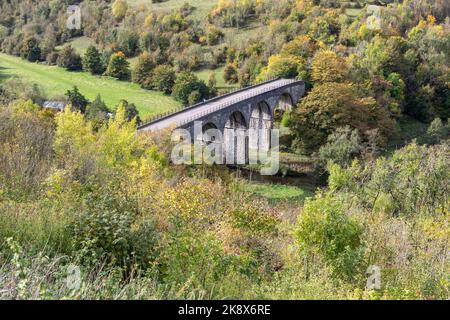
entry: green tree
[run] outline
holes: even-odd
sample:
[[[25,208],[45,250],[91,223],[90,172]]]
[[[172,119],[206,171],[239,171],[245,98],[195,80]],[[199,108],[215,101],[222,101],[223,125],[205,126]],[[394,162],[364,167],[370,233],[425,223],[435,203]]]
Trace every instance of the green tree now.
[[[216,75],[214,71],[210,73],[208,77],[208,85],[211,96],[216,96],[217,94],[217,84]]]
[[[66,96],[70,104],[74,109],[83,112],[81,113],[85,113],[87,105],[89,104],[89,102],[79,91],[78,87],[74,86],[72,90],[68,90],[66,93]]]
[[[101,56],[98,50],[95,46],[89,46],[86,51],[83,57],[82,63],[83,65],[83,69],[93,74],[101,74],[105,71],[101,60]]]
[[[358,274],[362,265],[364,249],[363,242],[363,228],[355,219],[348,215],[345,205],[338,199],[336,199],[329,195],[318,196],[313,200],[307,200],[298,221],[296,232],[297,243],[300,248],[301,252],[307,260],[307,266],[313,262],[314,256],[318,255],[322,257],[326,263],[331,269],[335,277],[340,279],[347,280],[355,279],[355,274]],[[307,276],[311,270],[307,270]]]
[[[151,55],[145,50],[138,58],[138,60],[133,70],[132,77],[132,81],[139,84],[146,89],[151,89],[152,85],[152,72],[155,67],[154,61]]]
[[[200,100],[208,97],[209,91],[208,93],[208,88],[204,82],[198,79],[194,73],[190,72],[181,72],[178,76],[175,82],[172,93],[173,97],[178,100],[185,104],[190,103],[189,98],[192,92],[198,91],[199,95],[195,94],[197,99],[195,100]]]
[[[107,75],[116,78],[120,80],[125,80],[129,79],[130,76],[129,63],[123,53],[119,51],[111,56],[107,69],[105,73]]]
[[[439,118],[435,118],[431,123],[427,131],[427,135],[429,142],[435,144],[435,143],[439,143],[449,137],[450,130],[449,126],[444,124],[442,120]]]
[[[171,94],[175,81],[176,77],[175,73],[173,69],[170,65],[159,65],[153,70],[152,81],[152,85],[153,89],[164,92],[166,94]]]
[[[139,116],[139,113],[136,107],[133,103],[129,103],[125,100],[121,100],[118,105],[116,109],[119,110],[123,108],[124,110],[124,116],[127,121],[131,121],[136,118],[136,123],[139,124],[141,123],[141,120]]]
[[[94,129],[98,129],[104,124],[108,121],[110,112],[111,112],[107,106],[102,99],[100,95],[97,95],[97,96],[94,101],[88,104],[85,114],[86,119],[87,119],[93,122]]]
[[[41,55],[41,50],[39,46],[38,42],[34,37],[30,37],[25,39],[21,50],[21,56],[31,62],[34,62],[40,59]]]

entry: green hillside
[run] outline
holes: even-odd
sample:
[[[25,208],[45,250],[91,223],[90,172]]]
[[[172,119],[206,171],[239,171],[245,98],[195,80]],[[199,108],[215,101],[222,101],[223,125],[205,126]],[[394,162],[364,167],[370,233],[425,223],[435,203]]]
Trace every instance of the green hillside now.
[[[179,103],[170,97],[158,92],[141,89],[138,85],[127,82],[118,81],[110,78],[102,77],[97,77],[85,72],[69,72],[55,66],[47,66],[34,63],[30,63],[19,58],[3,54],[0,54],[0,67],[2,67],[0,81],[3,81],[9,77],[15,76],[22,78],[28,82],[39,84],[45,91],[48,98],[63,95],[66,91],[74,86],[78,87],[81,93],[91,100],[95,98],[98,93],[110,108],[114,108],[122,98],[127,100],[127,101],[136,105],[142,118],[161,113],[179,106]]]

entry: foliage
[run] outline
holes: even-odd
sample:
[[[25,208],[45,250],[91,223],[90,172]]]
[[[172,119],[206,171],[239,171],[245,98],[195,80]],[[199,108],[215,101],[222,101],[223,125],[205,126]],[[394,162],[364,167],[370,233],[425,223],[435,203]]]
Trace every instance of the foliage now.
[[[95,46],[89,46],[86,51],[84,55],[82,60],[83,68],[84,70],[89,72],[92,74],[101,74],[105,71],[101,60],[101,56],[98,50]]]
[[[153,70],[152,77],[152,85],[153,89],[164,92],[166,94],[171,94],[176,79],[176,75],[172,67],[168,65],[159,65]]]
[[[79,91],[78,87],[74,86],[72,90],[68,90],[66,93],[66,96],[71,107],[82,112],[83,113],[85,113],[87,105],[89,104],[89,102]]]
[[[307,76],[303,59],[299,57],[293,56],[289,56],[276,55],[269,58],[268,67],[264,68],[257,78],[257,81],[261,81],[277,77],[286,78],[306,78]]]
[[[110,115],[110,111],[107,106],[102,99],[100,95],[98,95],[95,100],[88,104],[85,114],[86,119],[91,120],[95,129],[98,129],[106,123]]]
[[[444,124],[440,118],[436,118],[430,125],[427,131],[428,138],[429,138],[431,143],[439,143],[443,141],[444,139],[448,139],[449,138],[450,130],[448,123]]]
[[[184,104],[199,102],[202,98],[207,98],[209,94],[208,88],[204,82],[196,77],[196,75],[190,72],[182,72],[176,77],[175,83],[173,87],[172,96]],[[191,96],[191,101],[189,101],[190,99]]]
[[[70,71],[78,71],[82,69],[82,60],[81,58],[70,45],[65,47],[64,48],[60,53],[59,53],[57,61],[58,66],[66,69]]]
[[[125,80],[129,79],[130,76],[129,63],[126,59],[124,54],[122,52],[118,52],[118,53],[113,54],[110,59],[105,74],[112,77],[116,78],[120,80]]]
[[[21,53],[22,57],[26,59],[31,62],[34,62],[40,59],[41,55],[41,50],[39,46],[38,42],[35,38],[31,37],[24,40],[24,43],[22,47],[22,51]]]
[[[132,81],[139,84],[144,88],[149,89],[152,87],[152,72],[155,67],[155,64],[152,57],[148,52],[144,52],[138,57],[138,61],[134,67],[132,75]]]
[[[118,20],[122,20],[125,16],[127,12],[128,6],[127,7],[127,2],[123,0],[115,0],[113,4],[112,5],[112,13],[114,17]]]
[[[237,69],[234,64],[230,63],[226,65],[223,72],[223,77],[226,83],[237,83],[238,81],[238,76]]]
[[[362,149],[359,135],[358,130],[353,130],[347,126],[342,128],[337,128],[336,131],[329,135],[327,139],[327,143],[319,149],[319,157],[323,164],[325,164],[329,161],[336,163],[343,167],[350,165],[353,159],[358,156]]]
[[[347,125],[354,129],[358,129],[362,134],[372,129],[379,129],[382,138],[386,138],[393,132],[394,126],[392,121],[385,110],[379,108],[373,98],[366,98],[359,95],[351,84],[325,83],[324,84],[314,87],[308,96],[301,101],[298,107],[293,113],[291,127],[296,138],[296,145],[306,152],[311,152],[324,144],[329,134],[338,128]]]
[[[342,58],[338,57],[333,51],[328,51],[321,50],[315,54],[311,64],[312,71],[311,72],[311,76],[312,80],[319,83],[330,82],[340,82],[344,80],[347,72],[345,62]]]
[[[300,246],[300,250],[311,260],[315,254],[321,256],[330,266],[334,276],[344,279],[351,279],[355,280],[355,274],[360,274],[360,264],[362,263],[363,243],[362,239],[363,231],[363,227],[353,218],[347,214],[345,208],[335,199],[326,195],[322,196],[318,195],[314,200],[306,200],[303,210],[298,222],[296,233],[296,237]]]
[[[130,121],[135,120],[137,124],[140,124],[141,120],[139,116],[139,113],[136,107],[133,103],[129,103],[125,100],[121,100],[117,106],[117,110],[123,109],[125,113],[125,117],[126,121]]]

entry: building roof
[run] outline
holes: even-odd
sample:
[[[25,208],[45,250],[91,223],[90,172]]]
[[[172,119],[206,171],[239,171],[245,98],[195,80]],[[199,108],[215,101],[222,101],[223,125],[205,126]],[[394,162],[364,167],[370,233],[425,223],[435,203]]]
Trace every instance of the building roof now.
[[[43,108],[46,108],[58,110],[62,110],[65,108],[66,104],[66,102],[62,101],[45,101],[43,104]]]

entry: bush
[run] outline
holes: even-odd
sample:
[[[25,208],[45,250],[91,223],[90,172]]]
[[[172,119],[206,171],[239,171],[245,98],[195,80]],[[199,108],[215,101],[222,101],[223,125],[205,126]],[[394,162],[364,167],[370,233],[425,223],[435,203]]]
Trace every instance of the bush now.
[[[347,166],[351,163],[354,158],[360,154],[362,148],[358,130],[353,130],[347,126],[346,127],[338,128],[335,132],[328,136],[326,144],[319,149],[319,157],[323,165],[330,161],[338,164],[341,166]]]
[[[24,40],[24,43],[22,47],[21,54],[22,58],[26,59],[31,62],[33,62],[38,61],[41,57],[41,50],[39,46],[38,42],[35,38],[31,37]]]
[[[237,83],[238,81],[238,74],[237,69],[234,64],[230,63],[226,65],[223,72],[223,77],[226,83]]]
[[[350,216],[340,200],[327,195],[322,196],[318,196],[313,200],[306,200],[302,213],[299,218],[296,233],[297,242],[302,252],[310,263],[315,255],[318,255],[324,259],[325,263],[329,265],[335,277],[346,280],[355,280],[355,275],[361,275],[360,269],[363,262],[363,256],[364,250],[362,238],[363,232],[363,228],[355,219]]]
[[[117,190],[106,190],[108,189],[88,194],[84,202],[86,206],[84,212],[78,216],[73,227],[73,243],[75,250],[79,251],[85,260],[90,263],[101,261],[128,268],[130,268],[135,264],[145,267],[151,261],[155,258],[157,239],[156,231],[151,222],[147,221],[138,223],[138,213],[133,203],[120,197]]]
[[[448,138],[450,133],[450,129],[448,124],[444,124],[440,118],[436,118],[430,125],[427,131],[427,137],[429,142],[435,144],[439,143],[444,140]]]

